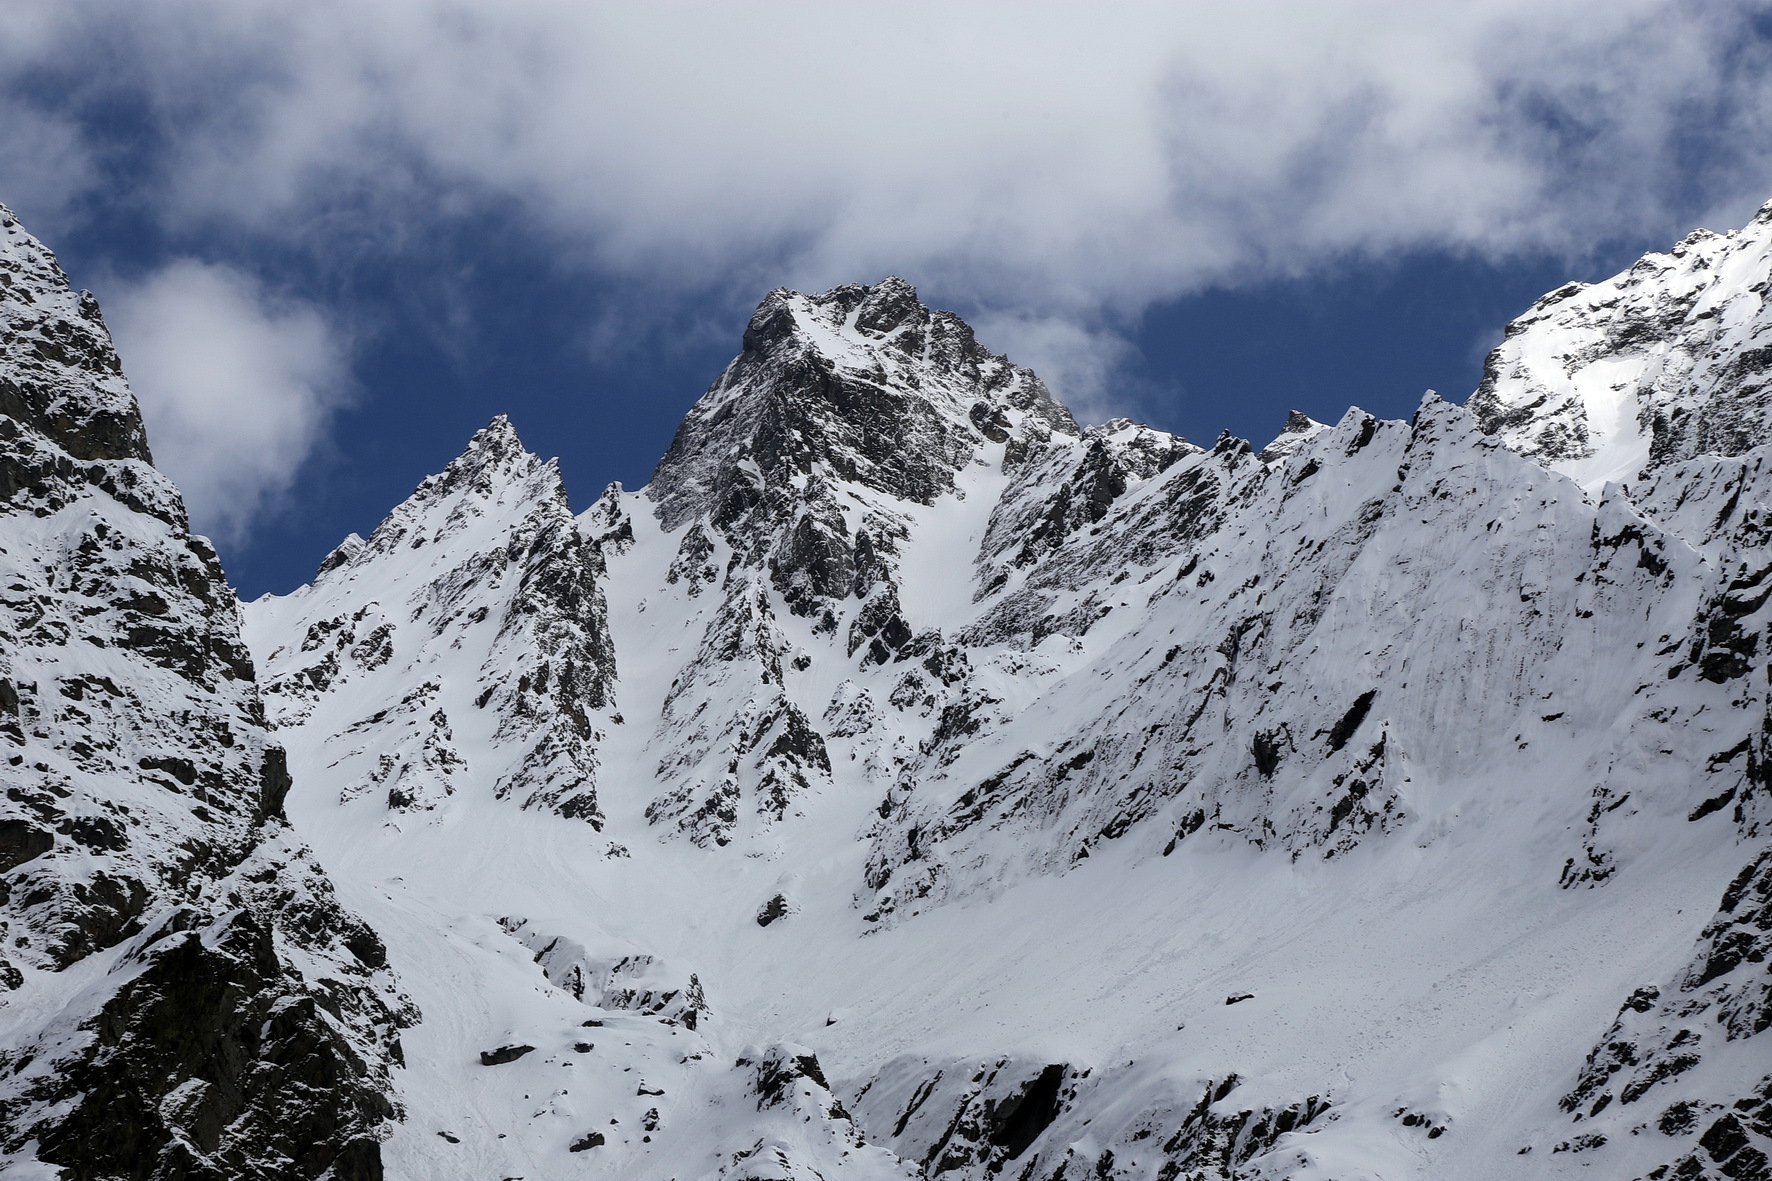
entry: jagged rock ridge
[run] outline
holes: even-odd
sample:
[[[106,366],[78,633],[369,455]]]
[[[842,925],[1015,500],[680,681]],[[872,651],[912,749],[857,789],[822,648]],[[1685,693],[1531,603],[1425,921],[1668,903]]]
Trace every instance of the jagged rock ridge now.
[[[648,489],[610,488],[566,530],[557,479],[499,423],[383,526],[398,544],[348,543],[310,588],[248,608],[299,783],[294,815],[369,905],[424,1009],[450,1017],[409,1037],[429,1069],[389,1150],[411,1172],[468,1177],[478,1159],[541,1175],[567,1162],[619,1177],[1271,1178],[1752,1175],[1765,1145],[1764,949],[1757,948],[1772,749],[1768,447],[1756,366],[1772,217],[1730,236],[1697,237],[1614,280],[1542,301],[1511,330],[1468,409],[1429,394],[1408,423],[1351,411],[1332,425],[1295,414],[1265,449],[1225,435],[1208,448],[1120,419],[1081,431],[1031,375],[992,355],[900,281],[765,298],[733,363],[690,413]],[[537,667],[544,642],[519,628],[496,650],[495,619],[536,616],[561,637],[545,662],[597,670],[583,702],[601,834],[500,788],[536,731],[504,731],[478,697]],[[418,811],[402,796],[350,787],[387,760],[436,787]],[[520,575],[549,554],[571,558],[571,595],[537,601]],[[1593,427],[1601,389],[1648,408],[1617,435]],[[570,705],[536,699],[536,716],[572,732]],[[1545,442],[1574,437],[1578,402],[1593,452]]]
[[[1772,424],[1772,314],[1764,300],[1772,249],[1772,206],[1766,207],[1742,230],[1724,235],[1698,230],[1667,252],[1646,255],[1628,270],[1600,284],[1571,283],[1547,295],[1508,327],[1506,340],[1488,357],[1482,384],[1469,403],[1483,429],[1597,490],[1606,479],[1634,480],[1640,471],[1702,455],[1735,456],[1760,446]]]
[[[400,1059],[399,1027],[414,1016],[395,990],[379,936],[337,903],[331,883],[287,825],[283,802],[291,786],[283,749],[270,740],[235,601],[209,543],[189,533],[179,492],[152,466],[142,422],[94,299],[71,289],[54,256],[0,207],[0,744],[0,1146],[5,1171],[59,1168],[69,1177],[381,1177],[380,1141],[399,1111],[390,1070]]]
[[[432,812],[467,780],[491,782],[495,796],[600,827],[596,746],[614,708],[616,667],[603,599],[601,550],[573,519],[557,468],[527,452],[502,416],[472,438],[464,454],[424,484],[365,540],[352,538],[324,560],[316,583],[256,626],[294,638],[271,649],[264,660],[273,724],[330,725],[352,753],[325,770],[345,800],[368,794],[397,814]],[[441,653],[458,654],[466,644],[475,657],[471,684],[433,671]],[[343,712],[313,717],[322,702]],[[491,757],[470,758],[469,745]]]

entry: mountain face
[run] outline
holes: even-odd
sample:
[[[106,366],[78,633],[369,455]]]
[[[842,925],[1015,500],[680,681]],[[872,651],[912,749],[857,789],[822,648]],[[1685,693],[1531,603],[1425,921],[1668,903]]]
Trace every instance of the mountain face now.
[[[93,1178],[382,1177],[380,1142],[400,1110],[389,1071],[399,1060],[398,1028],[416,1016],[396,990],[379,936],[338,904],[332,884],[286,822],[283,803],[291,786],[284,749],[271,740],[234,596],[207,541],[190,534],[180,494],[153,466],[139,413],[93,297],[72,291],[55,258],[0,207],[0,673],[0,1149],[7,1175]]]
[[[1410,422],[1294,417],[1265,449],[1226,435],[1207,448],[1121,419],[1083,430],[1032,374],[989,352],[900,280],[764,299],[733,362],[689,413],[647,489],[610,488],[574,519],[556,474],[497,419],[365,541],[348,539],[307,588],[245,609],[270,716],[291,755],[290,815],[377,933],[426,1019],[406,1032],[405,1117],[386,1149],[403,1175],[709,1178],[1216,1178],[1769,1177],[1772,1135],[1768,623],[1772,623],[1765,292],[1772,276],[1772,207],[1737,234],[1701,234],[1605,283],[1553,292],[1512,325],[1467,408],[1428,395]]]
[[[1488,358],[1484,380],[1469,405],[1485,431],[1597,491],[1607,480],[1632,481],[1643,471],[1705,455],[1739,456],[1764,443],[1772,420],[1772,357],[1765,339],[1772,321],[1765,299],[1772,262],[1772,237],[1764,208],[1751,226],[1736,235],[1697,230],[1666,254],[1648,254],[1627,271],[1597,285],[1571,283],[1545,296],[1508,328],[1506,340]]]
[[[611,487],[575,517],[559,475],[497,418],[367,538],[348,537],[301,590],[237,608],[148,450],[96,309],[7,218],[0,390],[8,574],[0,745],[9,744],[0,1111],[9,1166],[69,1177],[379,1176],[456,1177],[1115,1179],[1767,1178],[1772,1175],[1772,679],[1772,447],[1765,410],[1772,207],[1734,235],[1701,234],[1603,284],[1553,292],[1512,326],[1467,407],[1427,395],[1410,421],[1292,419],[1265,449],[1225,435],[1207,448],[1122,419],[1083,429],[1043,386],[897,280],[764,299],[733,362],[690,412],[646,489]]]
[[[801,795],[832,782],[827,744],[784,679],[785,633],[773,623],[777,604],[808,622],[811,637],[829,637],[866,666],[941,657],[942,635],[914,629],[904,616],[904,563],[920,518],[945,496],[964,495],[963,478],[985,450],[1001,449],[1001,472],[1030,462],[1056,439],[1077,436],[1077,425],[1032,373],[985,351],[958,317],[924,308],[903,280],[890,279],[875,287],[848,286],[812,297],[778,290],[765,299],[746,328],[743,352],[689,413],[645,493],[665,534],[682,533],[667,580],[692,595],[718,580],[720,602],[698,652],[684,667],[664,701],[655,743],[670,752],[655,772],[665,790],[646,811],[650,821],[669,824],[698,844],[728,845],[740,827],[782,820]],[[791,656],[787,672],[804,672],[812,656],[803,650]]]
[[[502,417],[475,436],[462,456],[424,484],[365,540],[354,535],[326,558],[315,583],[253,618],[256,630],[287,638],[262,655],[271,724],[327,734],[341,754],[325,776],[342,802],[366,795],[396,814],[437,810],[465,783],[492,782],[494,796],[601,828],[597,751],[614,704],[616,669],[602,587],[603,551],[574,521],[556,467],[526,452]],[[437,675],[441,666],[453,673],[466,652],[478,663],[469,677]]]

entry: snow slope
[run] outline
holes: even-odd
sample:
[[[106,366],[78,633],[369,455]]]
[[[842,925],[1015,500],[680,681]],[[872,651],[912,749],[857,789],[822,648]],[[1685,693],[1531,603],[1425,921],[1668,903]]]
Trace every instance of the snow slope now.
[[[290,818],[377,933],[425,1020],[405,1034],[404,1121],[385,1147],[394,1176],[1352,1178],[1763,1176],[1772,1114],[1767,857],[1769,494],[1756,344],[1772,214],[1735,236],[1698,238],[1611,281],[1624,303],[1559,294],[1512,329],[1470,411],[1429,395],[1411,422],[1294,420],[1265,451],[1227,436],[1208,449],[1123,420],[1082,431],[1030,373],[992,355],[898,280],[765,299],[734,362],[688,417],[647,490],[610,489],[575,521],[562,521],[557,477],[498,420],[364,542],[347,543],[308,588],[247,606],[247,631],[293,771]],[[1588,384],[1623,367],[1671,426],[1612,430]],[[512,787],[548,735],[574,743],[545,788]],[[1588,350],[1552,398],[1545,367],[1566,336]],[[1629,488],[1590,479],[1635,463]]]

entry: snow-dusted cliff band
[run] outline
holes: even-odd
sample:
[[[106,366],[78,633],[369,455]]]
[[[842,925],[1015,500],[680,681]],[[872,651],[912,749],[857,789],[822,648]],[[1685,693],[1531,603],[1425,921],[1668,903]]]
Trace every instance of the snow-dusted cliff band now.
[[[269,737],[233,594],[207,541],[189,534],[179,492],[153,468],[142,424],[94,299],[72,291],[55,258],[0,206],[0,725],[0,1146],[8,1176],[381,1178],[380,1141],[400,1111],[389,1068],[399,1061],[398,1028],[416,1016],[395,989],[379,937],[337,904],[332,885],[284,819],[290,781],[284,751]]]
[[[230,646],[231,607],[165,599],[161,618],[212,620],[202,701],[145,695],[153,648],[122,574],[108,574],[98,619],[124,639],[79,656],[88,618],[10,645],[21,785],[51,808],[28,826],[125,805],[144,924],[64,964],[41,960],[60,913],[44,885],[90,900],[106,864],[43,850],[11,870],[6,953],[32,997],[85,996],[182,923],[255,923],[282,959],[242,995],[334,997],[324,1024],[359,1061],[349,1133],[403,1177],[1129,1179],[1765,1178],[1772,1175],[1772,715],[1768,709],[1772,206],[1734,235],[1699,234],[1606,283],[1553,292],[1512,326],[1467,409],[1429,393],[1410,422],[1293,417],[1264,449],[1227,436],[1206,447],[1121,419],[1084,430],[1041,384],[898,280],[764,299],[733,362],[687,417],[647,489],[611,487],[575,518],[558,474],[497,418],[367,538],[347,538],[303,589],[245,607],[246,656]],[[133,458],[69,457],[84,516],[12,492],[7,561],[66,583],[82,536],[170,539],[207,563],[191,594],[217,579],[151,468],[114,365],[73,376]],[[80,1069],[26,1065],[5,1085],[25,1114],[131,1070],[165,1078],[155,1110],[215,1175],[245,1175],[178,1105],[206,1092],[154,1058],[81,1049],[79,1006],[56,1018],[37,1000],[8,1010],[9,1048],[63,1036]],[[105,752],[107,691],[87,685],[46,713],[49,660],[179,715],[227,720],[231,745],[157,734],[151,709],[128,735],[129,788],[80,787],[71,768]],[[165,812],[245,859],[205,871],[238,910],[184,921],[151,839]],[[11,1151],[55,1162],[26,1115],[8,1115]],[[0,409],[41,436],[48,414],[27,390]],[[287,781],[286,815],[337,888],[295,846],[274,805]],[[76,1176],[135,1176],[103,1159]]]

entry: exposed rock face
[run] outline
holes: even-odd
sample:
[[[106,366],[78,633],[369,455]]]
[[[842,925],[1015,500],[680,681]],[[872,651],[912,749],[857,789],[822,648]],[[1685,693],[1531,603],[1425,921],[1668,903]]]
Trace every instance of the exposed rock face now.
[[[248,609],[299,781],[299,815],[353,873],[461,1038],[427,1044],[436,1086],[388,1150],[415,1175],[470,1176],[469,1160],[528,1176],[591,1160],[623,1177],[1259,1180],[1754,1175],[1766,1146],[1764,891],[1772,759],[1772,445],[1758,370],[1772,214],[1732,236],[1699,236],[1605,284],[1554,293],[1517,322],[1468,408],[1428,394],[1407,423],[1351,411],[1331,425],[1295,413],[1265,449],[1225,434],[1208,447],[1120,419],[1082,431],[1037,383],[898,281],[765,298],[732,365],[689,414],[648,489],[609,488],[569,529],[557,478],[497,424],[368,540],[347,540],[308,589]],[[596,792],[595,834],[550,789],[511,789],[547,735]],[[488,1072],[474,1056],[498,1045],[537,1048]],[[41,838],[0,829],[0,856],[27,856]],[[469,1129],[458,1113],[465,1086],[493,1113]]]
[[[0,1005],[0,1147],[10,1168],[33,1160],[83,1178],[282,1176],[381,1177],[380,1140],[398,1111],[389,1070],[399,1059],[398,1025],[411,1017],[396,994],[379,937],[336,903],[331,885],[283,818],[291,782],[283,749],[270,741],[234,598],[207,541],[189,534],[179,492],[152,467],[140,417],[92,296],[72,291],[52,255],[0,209],[0,661],[0,868]]]
[[[656,769],[665,790],[648,809],[648,818],[706,844],[727,845],[742,825],[767,827],[792,812],[798,800],[829,782],[829,758],[822,736],[785,686],[782,662],[790,646],[772,603],[810,621],[814,635],[844,635],[848,649],[877,664],[933,652],[934,637],[917,638],[901,613],[899,563],[917,508],[955,491],[957,479],[989,449],[1000,467],[1021,463],[1078,432],[1074,420],[1031,372],[985,350],[957,316],[924,308],[909,283],[890,277],[876,286],[847,286],[813,296],[778,289],[762,302],[746,328],[743,351],[686,417],[647,491],[667,533],[687,525],[671,572],[689,594],[720,578],[723,602],[706,622],[701,649],[672,687],[659,737],[674,750]],[[709,710],[709,701],[743,703]]]
[[[22,429],[57,442],[60,451],[74,461],[135,459],[151,463],[145,431],[96,301],[89,292],[73,292],[54,255],[28,234],[9,211],[0,214],[0,230],[5,233],[4,279],[0,279],[0,331],[4,332],[6,373],[0,377],[0,412]]]
[[[816,1054],[804,1046],[779,1042],[762,1051],[747,1046],[734,1064],[746,1083],[744,1098],[753,1100],[756,1114],[733,1147],[726,1152],[717,1176],[735,1181],[813,1181],[831,1158],[841,1159],[857,1154],[879,1158],[872,1163],[883,1173],[894,1164],[890,1155],[877,1148],[869,1150],[848,1112],[832,1094]]]
[[[1573,1089],[1560,1100],[1573,1119],[1572,1137],[1595,1147],[1653,1119],[1659,1133],[1678,1142],[1683,1155],[1646,1173],[1647,1178],[1772,1177],[1772,1075],[1762,1042],[1749,1041],[1772,1027],[1772,979],[1766,963],[1772,951],[1772,849],[1766,849],[1741,870],[1725,891],[1716,915],[1702,930],[1691,961],[1666,986],[1644,985],[1625,1000],[1614,1023],[1590,1053]]]
[[[743,351],[685,419],[648,488],[667,532],[693,517],[705,517],[729,535],[745,535],[747,557],[765,559],[796,538],[774,532],[802,517],[804,481],[815,473],[835,483],[925,505],[947,491],[984,442],[1005,443],[1013,433],[1028,446],[1078,432],[1074,420],[1032,373],[982,348],[967,325],[950,313],[929,311],[903,279],[889,278],[874,286],[849,285],[815,296],[778,289],[763,300],[745,330]],[[818,580],[828,572],[792,568],[833,599],[847,597],[843,579]]]
[[[1007,1059],[955,1062],[933,1070],[929,1063],[907,1059],[890,1062],[856,1101],[857,1115],[868,1135],[915,1162],[928,1178],[1008,1175],[1044,1178],[1133,1176],[1204,1181],[1253,1175],[1244,1168],[1288,1133],[1305,1131],[1330,1114],[1329,1105],[1316,1095],[1279,1108],[1244,1106],[1236,1093],[1242,1079],[1158,1080],[1142,1076],[1134,1062],[1117,1069],[1080,1068]],[[1108,1106],[1116,1107],[1111,1126],[1092,1133],[1088,1125]]]
[[[268,607],[257,627],[293,640],[273,646],[264,659],[271,722],[325,730],[350,744],[353,752],[325,775],[347,799],[368,797],[389,812],[419,815],[437,810],[467,783],[487,784],[495,797],[602,827],[596,747],[614,709],[615,661],[601,582],[604,569],[600,543],[573,519],[556,466],[526,451],[507,419],[500,416],[471,440],[466,451],[440,474],[427,480],[365,540],[350,540],[327,558],[314,585]],[[468,748],[494,752],[489,760],[469,757]]]
[[[1521,757],[1547,725],[1562,721],[1580,744],[1619,724],[1659,752],[1638,772],[1617,765],[1615,738],[1601,739],[1584,755],[1601,818],[1568,854],[1570,882],[1611,873],[1605,827],[1635,822],[1605,807],[1628,794],[1671,817],[1723,792],[1761,799],[1745,753],[1758,746],[1764,689],[1706,676],[1742,666],[1762,630],[1756,579],[1731,578],[1618,498],[1590,507],[1557,478],[1488,443],[1463,411],[1430,395],[1411,424],[1378,422],[1356,412],[1272,464],[1232,440],[1181,459],[1011,581],[963,633],[973,666],[992,644],[1028,648],[1110,634],[1080,666],[1099,699],[1086,711],[1061,694],[1009,712],[982,686],[959,694],[898,780],[889,816],[876,826],[863,904],[879,918],[1003,876],[999,860],[974,877],[980,845],[1008,827],[1024,832],[1017,853],[1052,871],[1136,831],[1170,849],[1204,829],[1291,854],[1331,858],[1410,823],[1415,781],[1440,782]],[[1589,675],[1627,634],[1636,645],[1727,653],[1674,670],[1651,662],[1595,685]],[[1667,787],[1666,767],[1704,768]],[[1455,618],[1433,608],[1452,594],[1464,604]],[[1744,833],[1757,832],[1757,801],[1740,816]],[[1455,738],[1437,719],[1461,717]]]
[[[1573,283],[1548,294],[1507,328],[1507,339],[1487,359],[1483,384],[1469,403],[1483,429],[1596,489],[1607,479],[1634,480],[1638,472],[1702,455],[1735,456],[1762,445],[1772,424],[1772,347],[1764,339],[1772,320],[1765,298],[1772,259],[1772,205],[1767,205],[1745,229],[1725,235],[1698,230],[1665,254],[1649,254],[1621,275],[1594,285]]]
[[[630,1012],[691,1030],[701,1029],[711,1014],[701,983],[694,973],[683,974],[650,954],[625,951],[614,954],[596,954],[571,938],[537,931],[527,919],[506,916],[499,921],[503,929],[535,953],[533,957],[551,983],[584,1004],[600,1009]]]
[[[981,587],[976,597],[983,598],[1005,586],[1015,570],[1031,566],[1064,547],[1066,540],[1087,529],[1096,530],[1128,488],[1163,473],[1180,460],[1200,453],[1200,449],[1177,437],[1118,418],[1086,432],[1080,448],[1053,448],[1038,461],[1025,464],[992,517],[980,551]]]

